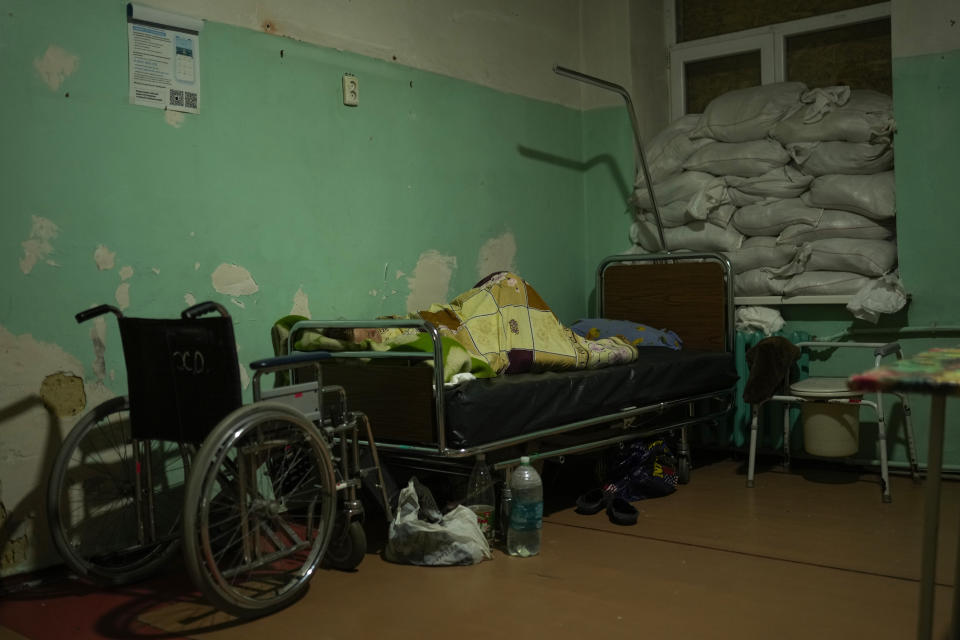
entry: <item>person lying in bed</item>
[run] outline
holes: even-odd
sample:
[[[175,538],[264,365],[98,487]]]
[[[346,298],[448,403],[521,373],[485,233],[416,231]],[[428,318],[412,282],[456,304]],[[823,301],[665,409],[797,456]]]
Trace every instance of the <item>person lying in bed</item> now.
[[[601,335],[600,326],[609,331],[611,326],[588,320],[576,323],[580,333],[563,325],[537,291],[519,276],[510,272],[497,272],[488,276],[447,304],[435,304],[410,316],[430,322],[445,341],[444,350],[453,342],[469,354],[471,361],[453,368],[474,372],[477,377],[552,370],[589,369],[630,362],[636,359],[638,346],[657,345],[679,350],[680,338],[671,332],[658,331],[630,322],[621,323],[617,328],[658,334],[659,339],[645,342],[645,338],[621,335]],[[325,337],[352,343],[354,348],[433,350],[429,338],[413,329],[380,329],[324,330]],[[455,363],[448,361],[445,353],[445,372]]]

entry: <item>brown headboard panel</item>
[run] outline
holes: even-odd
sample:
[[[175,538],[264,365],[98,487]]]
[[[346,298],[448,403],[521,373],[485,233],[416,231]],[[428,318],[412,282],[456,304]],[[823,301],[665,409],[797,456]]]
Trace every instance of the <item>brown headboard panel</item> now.
[[[605,259],[598,269],[599,312],[602,317],[635,321],[659,329],[672,329],[682,338],[685,348],[714,351],[730,351],[733,347],[733,300],[729,261],[717,254],[657,254],[643,255],[615,256]]]

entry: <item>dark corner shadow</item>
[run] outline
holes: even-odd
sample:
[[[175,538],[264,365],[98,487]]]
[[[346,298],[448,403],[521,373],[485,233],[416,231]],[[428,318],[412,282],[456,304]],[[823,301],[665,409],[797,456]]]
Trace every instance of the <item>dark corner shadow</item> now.
[[[625,178],[613,156],[609,154],[602,154],[596,155],[585,161],[572,159],[522,145],[518,145],[516,150],[523,156],[535,160],[574,170],[585,171],[600,165],[606,166],[617,185],[617,189],[625,201],[629,198],[632,192],[632,186]]]
[[[43,513],[35,518],[35,522],[46,523],[45,502],[47,487],[47,476],[62,443],[59,420],[52,408],[46,404],[40,396],[33,394],[25,397],[11,404],[0,408],[0,434],[6,423],[32,409],[43,408],[47,415],[46,439],[41,460],[40,475],[34,489],[26,495],[14,506],[4,505],[7,511],[5,520],[0,525],[0,550],[11,542],[13,533],[22,521],[34,516],[38,510]],[[42,434],[38,428],[38,437]]]

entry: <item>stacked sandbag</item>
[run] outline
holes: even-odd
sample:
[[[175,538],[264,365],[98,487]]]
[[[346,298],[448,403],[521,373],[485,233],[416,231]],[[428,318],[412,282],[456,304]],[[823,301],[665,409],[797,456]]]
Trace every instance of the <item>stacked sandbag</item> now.
[[[894,216],[893,132],[892,99],[877,92],[839,87],[808,89],[803,83],[785,82],[728,92],[712,100],[702,115],[688,115],[675,122],[651,141],[646,157],[668,249],[724,252],[733,264],[736,296],[853,295],[897,268]],[[633,197],[635,212],[630,236],[638,251],[656,252],[662,249],[652,211],[653,201],[640,171]]]

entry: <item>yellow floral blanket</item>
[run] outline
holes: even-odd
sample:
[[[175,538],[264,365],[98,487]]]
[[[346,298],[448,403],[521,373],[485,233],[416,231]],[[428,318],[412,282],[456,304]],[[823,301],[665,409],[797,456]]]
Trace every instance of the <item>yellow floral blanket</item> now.
[[[576,334],[562,324],[534,288],[513,272],[498,272],[487,277],[470,290],[460,295],[448,304],[434,304],[427,310],[420,311],[418,315],[435,326],[442,336],[453,338],[473,354],[484,359],[498,375],[552,370],[591,369],[633,361],[638,357],[637,348],[619,337],[590,340]]]

